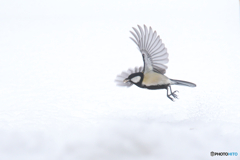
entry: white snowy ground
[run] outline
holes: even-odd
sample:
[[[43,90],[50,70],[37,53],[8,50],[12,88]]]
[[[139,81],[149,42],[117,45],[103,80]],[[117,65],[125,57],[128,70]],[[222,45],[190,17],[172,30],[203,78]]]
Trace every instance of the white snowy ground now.
[[[192,160],[215,159],[240,159],[240,70],[240,39],[238,1],[234,0],[190,0],[126,1],[46,1],[32,1],[0,1],[0,12],[0,160],[7,160],[89,160],[146,159],[150,160],[161,159],[167,160],[186,159]],[[120,88],[114,85],[115,76],[128,68],[142,65],[141,56],[133,42],[129,39],[131,27],[136,27],[137,24],[151,26],[160,36],[168,49],[170,62],[166,75],[171,78],[190,81],[197,84],[197,88],[192,88],[173,86],[173,90],[179,90],[179,100],[172,102],[167,98],[165,90],[151,91],[140,89],[136,87],[126,88]],[[221,152],[238,152],[239,156],[229,157],[210,157],[210,151]]]

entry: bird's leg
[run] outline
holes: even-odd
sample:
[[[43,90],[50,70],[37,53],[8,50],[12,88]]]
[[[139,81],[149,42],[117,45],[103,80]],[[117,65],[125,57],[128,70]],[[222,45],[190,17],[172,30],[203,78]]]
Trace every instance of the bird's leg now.
[[[174,96],[173,97],[178,99],[178,97],[175,93],[180,91],[175,90],[177,91],[172,92],[171,85],[169,85],[169,86],[171,93],[170,95]]]
[[[174,100],[175,99],[171,98],[171,93],[169,96],[168,91],[168,86],[167,88],[167,97],[174,102]]]

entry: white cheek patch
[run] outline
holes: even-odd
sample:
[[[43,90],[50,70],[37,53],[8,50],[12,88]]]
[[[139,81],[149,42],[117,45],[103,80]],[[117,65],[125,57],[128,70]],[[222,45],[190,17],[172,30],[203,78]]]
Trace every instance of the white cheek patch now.
[[[137,77],[133,77],[131,80],[132,82],[137,83],[140,81],[141,77],[139,76],[135,76]]]

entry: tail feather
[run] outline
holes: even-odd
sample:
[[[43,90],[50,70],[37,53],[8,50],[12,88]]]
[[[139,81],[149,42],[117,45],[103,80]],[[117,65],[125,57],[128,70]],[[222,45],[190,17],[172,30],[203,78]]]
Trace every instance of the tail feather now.
[[[179,85],[191,87],[196,87],[196,84],[190,82],[179,80],[170,79],[171,81],[171,85]]]

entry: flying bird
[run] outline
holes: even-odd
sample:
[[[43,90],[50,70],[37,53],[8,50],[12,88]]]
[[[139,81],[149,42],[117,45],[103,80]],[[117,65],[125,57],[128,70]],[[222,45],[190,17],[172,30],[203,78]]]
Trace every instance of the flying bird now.
[[[138,30],[133,27],[133,31],[130,31],[133,37],[129,37],[137,46],[142,55],[143,60],[144,64],[143,67],[135,67],[134,69],[130,69],[129,68],[127,72],[123,72],[119,75],[117,77],[115,81],[118,86],[124,86],[129,87],[134,84],[139,87],[152,90],[163,89],[167,89],[167,97],[174,102],[174,98],[178,98],[176,91],[172,92],[171,85],[179,85],[191,87],[196,87],[196,84],[190,82],[179,80],[171,79],[164,75],[168,67],[165,65],[169,62],[168,55],[169,55],[165,46],[156,31],[153,32],[152,27],[147,28],[146,26],[142,27],[138,25]]]

